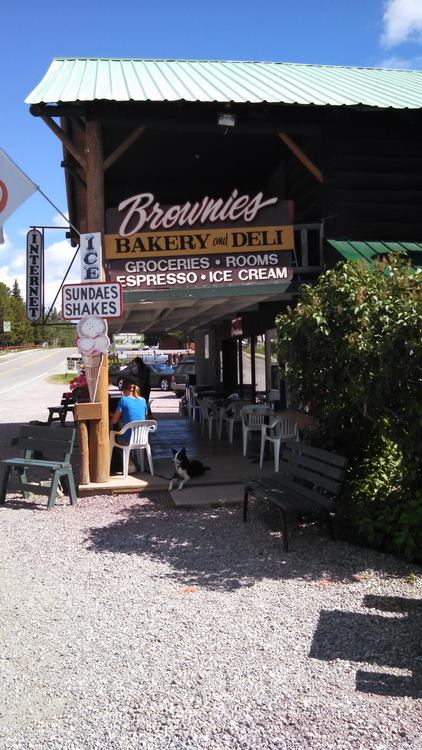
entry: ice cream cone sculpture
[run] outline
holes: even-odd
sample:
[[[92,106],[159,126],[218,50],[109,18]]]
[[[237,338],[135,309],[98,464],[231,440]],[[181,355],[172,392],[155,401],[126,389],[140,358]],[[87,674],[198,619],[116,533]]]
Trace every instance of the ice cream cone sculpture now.
[[[93,403],[95,400],[101,366],[104,354],[108,351],[110,341],[107,335],[107,323],[104,319],[93,316],[87,316],[79,321],[77,328],[78,337],[77,342],[77,347],[81,355],[89,392],[90,400]]]

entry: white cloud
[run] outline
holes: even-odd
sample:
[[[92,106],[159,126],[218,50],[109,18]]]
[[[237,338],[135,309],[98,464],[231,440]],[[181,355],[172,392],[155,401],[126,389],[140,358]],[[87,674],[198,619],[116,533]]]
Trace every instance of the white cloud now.
[[[383,18],[383,30],[381,41],[385,47],[390,48],[410,40],[422,41],[422,4],[421,0],[386,0]]]
[[[410,58],[403,58],[399,56],[393,56],[385,59],[378,63],[377,67],[389,69],[406,69],[411,70],[420,69],[422,64],[422,56],[418,56]]]
[[[75,251],[68,240],[60,240],[46,246],[45,251],[45,285],[44,294],[47,307],[53,302]],[[4,261],[4,265],[0,267],[0,281],[6,284],[11,289],[13,285],[16,278],[24,299],[26,292],[26,276],[25,272],[26,258],[26,253],[19,249],[14,249],[9,241],[7,257]],[[78,258],[76,257],[65,283],[74,283],[80,282],[80,264]],[[59,310],[61,306],[61,293],[55,305]]]
[[[11,272],[9,265],[0,266],[0,281],[7,285],[7,286],[12,289],[15,279],[17,280],[22,294],[24,294],[26,281],[25,280],[25,274],[18,274]]]
[[[52,217],[51,224],[52,226],[63,227],[68,225],[68,212],[63,212],[66,217],[66,221],[64,218],[61,214],[56,214]]]
[[[4,253],[9,252],[12,246],[12,244],[7,233],[3,226],[3,233],[4,241],[0,246],[0,253]]]
[[[26,254],[24,253],[20,253],[22,254],[15,255],[11,261],[10,263],[10,267],[16,269],[20,269],[24,270],[25,269],[26,261]]]

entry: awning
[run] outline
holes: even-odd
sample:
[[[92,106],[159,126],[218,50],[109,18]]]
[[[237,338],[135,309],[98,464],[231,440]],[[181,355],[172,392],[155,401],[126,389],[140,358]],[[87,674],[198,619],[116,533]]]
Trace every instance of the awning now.
[[[408,242],[362,241],[326,239],[325,241],[329,248],[333,249],[342,257],[337,260],[343,259],[348,260],[360,260],[365,262],[370,266],[377,256],[383,256],[389,253],[398,253],[405,254],[411,261],[413,267],[422,267],[422,243]]]
[[[239,61],[114,58],[55,58],[37,87],[24,100],[29,104],[61,102],[84,102],[100,100],[126,102],[164,101],[292,104],[324,106],[360,106],[402,109],[420,109],[422,105],[422,70],[413,70],[317,65],[289,63]]]

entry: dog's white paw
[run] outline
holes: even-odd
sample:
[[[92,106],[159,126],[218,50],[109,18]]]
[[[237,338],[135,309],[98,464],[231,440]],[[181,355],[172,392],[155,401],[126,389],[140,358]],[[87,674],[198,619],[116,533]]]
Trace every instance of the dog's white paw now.
[[[172,491],[174,486],[174,485],[173,481],[171,481],[168,488],[168,491]]]
[[[178,491],[179,490],[183,489],[184,484],[185,483],[181,482],[178,487]]]

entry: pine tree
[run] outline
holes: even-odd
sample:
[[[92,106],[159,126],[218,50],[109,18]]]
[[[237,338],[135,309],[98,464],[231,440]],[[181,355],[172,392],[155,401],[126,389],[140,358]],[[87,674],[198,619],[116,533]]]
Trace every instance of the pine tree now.
[[[4,346],[18,345],[19,346],[33,343],[33,335],[32,326],[26,318],[24,305],[17,282],[16,280],[12,291],[4,283],[0,283],[0,344]],[[4,321],[9,321],[11,330],[5,334],[3,328]]]
[[[8,346],[10,342],[10,334],[4,333],[3,328],[3,321],[11,321],[10,291],[4,283],[0,282],[0,346]]]
[[[23,299],[18,283],[17,279],[15,279],[12,290],[12,296],[16,299],[23,303]]]

